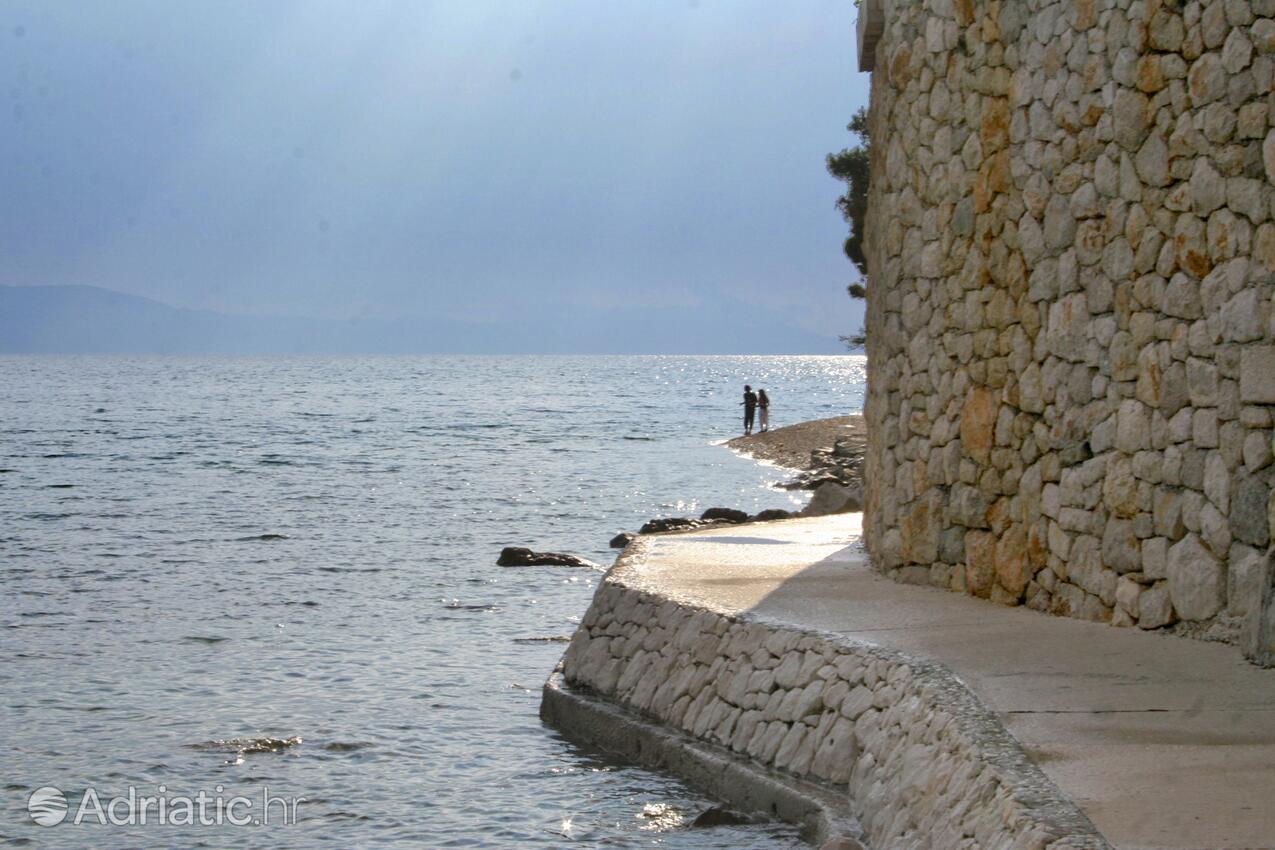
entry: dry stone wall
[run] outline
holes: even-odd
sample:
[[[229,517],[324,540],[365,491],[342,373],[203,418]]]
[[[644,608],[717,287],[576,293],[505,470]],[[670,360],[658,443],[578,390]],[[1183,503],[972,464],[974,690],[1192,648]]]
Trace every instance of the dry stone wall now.
[[[1275,527],[1272,493],[1275,410],[1275,0],[881,0],[882,33],[874,48],[870,124],[873,146],[869,218],[867,538],[875,563],[899,578],[1047,611],[1142,628],[1165,626],[1232,640],[1245,625],[1270,630],[1257,608],[1273,581],[1266,555]]]
[[[1027,758],[1001,725],[946,669],[882,649],[776,624],[754,621],[678,601],[625,583],[623,558],[600,588],[564,656],[562,668],[567,683],[770,767],[844,790],[873,850],[943,850],[978,847],[1096,850],[1109,847],[1092,825]]]

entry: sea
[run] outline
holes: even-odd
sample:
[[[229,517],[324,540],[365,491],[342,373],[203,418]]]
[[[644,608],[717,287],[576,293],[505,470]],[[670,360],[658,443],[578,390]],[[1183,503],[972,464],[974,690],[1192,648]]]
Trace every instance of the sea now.
[[[786,472],[739,457],[721,444],[741,432],[741,386],[764,387],[772,400],[772,427],[862,410],[866,361],[847,355],[767,357],[0,357],[0,797],[0,844],[39,847],[777,848],[803,846],[794,828],[777,822],[692,829],[690,821],[714,802],[672,778],[571,743],[538,719],[540,692],[603,576],[599,569],[495,566],[504,545],[570,552],[609,566],[609,538],[659,516],[696,516],[708,507],[799,509],[807,495],[779,489]]]

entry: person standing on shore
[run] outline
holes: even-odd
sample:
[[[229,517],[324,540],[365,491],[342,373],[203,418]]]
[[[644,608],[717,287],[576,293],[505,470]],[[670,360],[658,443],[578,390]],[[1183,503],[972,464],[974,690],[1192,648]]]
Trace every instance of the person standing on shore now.
[[[758,399],[750,385],[745,385],[744,390],[744,399],[742,403],[745,407],[744,414],[744,427],[746,436],[752,433],[755,414]]]
[[[760,431],[764,432],[768,431],[769,423],[769,411],[770,401],[766,392],[764,389],[759,389],[757,393],[757,404],[759,411],[759,421]]]

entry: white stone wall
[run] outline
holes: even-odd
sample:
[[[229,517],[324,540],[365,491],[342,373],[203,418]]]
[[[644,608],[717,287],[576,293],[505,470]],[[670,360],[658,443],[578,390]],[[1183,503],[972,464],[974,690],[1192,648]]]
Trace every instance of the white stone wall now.
[[[591,691],[667,725],[803,778],[844,788],[874,850],[972,848],[1107,848],[1088,822],[1027,759],[994,717],[947,671],[879,648],[845,642],[835,637],[737,618],[629,588],[613,575],[603,583],[564,657],[563,672],[569,685]]]
[[[1141,628],[1165,627],[1232,640],[1271,579],[1265,554],[1275,527],[1272,490],[1275,410],[1275,95],[1275,0],[884,0],[884,30],[876,49],[870,122],[873,155],[869,218],[867,536],[874,563],[904,580],[941,586],[1010,604]]]

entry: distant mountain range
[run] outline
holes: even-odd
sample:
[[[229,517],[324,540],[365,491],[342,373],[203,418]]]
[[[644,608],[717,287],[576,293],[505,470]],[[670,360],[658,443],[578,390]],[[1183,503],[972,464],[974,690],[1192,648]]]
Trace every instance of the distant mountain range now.
[[[426,318],[392,320],[336,320],[275,316],[235,315],[177,308],[153,300],[93,286],[0,286],[0,353],[275,354],[542,353],[815,354],[845,353],[841,341],[786,324],[763,309],[728,299],[693,307],[634,307],[576,310],[571,316],[515,322],[464,322]]]

